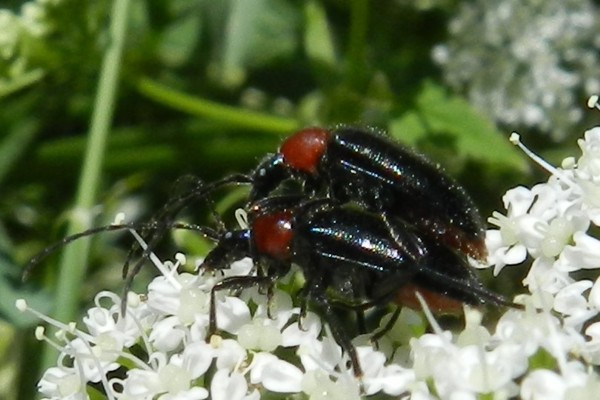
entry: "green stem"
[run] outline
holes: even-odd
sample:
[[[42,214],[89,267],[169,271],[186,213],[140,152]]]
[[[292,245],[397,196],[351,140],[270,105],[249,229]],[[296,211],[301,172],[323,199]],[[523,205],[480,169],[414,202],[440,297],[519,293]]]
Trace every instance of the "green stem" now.
[[[87,229],[91,226],[92,218],[91,212],[96,200],[96,194],[101,172],[106,142],[113,114],[122,52],[124,46],[130,0],[114,0],[111,13],[112,19],[109,27],[110,41],[103,58],[95,101],[93,113],[88,134],[88,141],[77,193],[75,206],[70,220],[67,234],[71,234]],[[83,239],[68,246],[62,256],[59,267],[59,276],[53,315],[56,319],[66,322],[74,320],[79,304],[80,291],[86,271],[86,266],[91,241]],[[43,367],[45,368],[56,363],[56,352],[47,345],[43,359]]]
[[[44,71],[41,69],[36,69],[27,72],[7,82],[0,83],[0,99],[4,98],[11,94],[31,85],[41,80],[44,76]]]
[[[38,122],[30,118],[24,118],[20,124],[8,132],[0,142],[0,185],[4,180],[16,163],[27,149],[34,138],[39,127]]]
[[[268,114],[250,111],[222,104],[179,92],[148,78],[141,78],[136,82],[136,86],[139,92],[145,96],[163,105],[195,116],[202,117],[229,125],[265,132],[277,134],[286,134],[294,131],[298,126],[298,121],[291,118],[276,117]]]
[[[349,39],[347,55],[348,69],[348,82],[354,82],[363,74],[364,69],[366,46],[366,39],[368,26],[369,4],[369,0],[352,0],[350,4],[351,8],[350,23]]]

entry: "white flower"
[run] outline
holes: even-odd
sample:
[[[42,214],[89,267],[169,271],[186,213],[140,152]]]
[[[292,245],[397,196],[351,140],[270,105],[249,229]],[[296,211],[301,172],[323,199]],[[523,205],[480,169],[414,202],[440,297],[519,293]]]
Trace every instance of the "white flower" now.
[[[565,270],[555,268],[556,264],[553,259],[545,257],[541,257],[534,260],[529,271],[522,283],[533,293],[555,294],[560,290],[574,281]]]
[[[579,331],[583,323],[597,314],[598,310],[588,308],[588,301],[583,293],[592,287],[593,283],[587,280],[581,280],[565,287],[556,294],[554,301],[553,308],[564,316],[564,322],[565,326],[573,326]]]
[[[302,391],[308,395],[311,400],[356,400],[360,399],[359,386],[355,380],[350,380],[347,375],[340,376],[338,380],[334,381],[329,374],[319,370],[315,370],[305,373],[302,384]]]
[[[565,250],[562,253],[557,266],[561,266],[565,265],[570,267],[574,271],[581,269],[595,269],[600,268],[600,241],[584,232],[576,232],[573,236],[574,245],[566,246]]]
[[[597,183],[600,179],[600,127],[595,127],[585,132],[584,139],[579,139],[577,143],[582,151],[582,155],[577,162],[578,170],[578,176],[582,179],[592,180]]]
[[[436,47],[433,51],[433,58],[442,68],[446,82],[453,87],[466,93],[472,104],[495,120],[511,127],[533,127],[549,133],[555,138],[564,138],[566,131],[582,118],[579,102],[581,92],[588,95],[600,92],[600,79],[597,73],[599,63],[598,50],[598,11],[593,2],[586,0],[555,0],[533,1],[507,0],[478,0],[462,3],[449,25],[449,38],[447,43]]]
[[[60,367],[52,367],[45,371],[38,388],[40,393],[52,399],[70,399],[74,400],[85,399],[87,398],[84,393],[84,386],[85,382],[80,376],[74,368]]]
[[[542,369],[535,370],[528,375],[523,382],[521,388],[521,398],[528,400],[546,399],[550,400],[554,399],[558,400],[574,398],[566,395],[570,388],[581,388],[586,385],[590,377],[583,369],[581,364],[577,362],[572,362],[567,365],[563,374],[559,374],[553,371]]]
[[[600,322],[595,322],[586,328],[585,332],[586,336],[590,338],[585,344],[582,351],[585,357],[589,363],[596,365],[600,365]]]
[[[7,10],[0,10],[0,58],[8,59],[13,56],[18,42],[19,28],[18,19],[14,14]]]
[[[273,392],[280,393],[293,393],[300,392],[302,381],[304,374],[302,370],[289,362],[284,361],[269,353],[259,353],[254,356],[251,371],[251,377],[250,382],[253,384],[261,383],[265,388]]]
[[[537,370],[528,375],[528,377],[523,381],[521,392],[521,396],[524,400],[547,399],[563,399],[566,390],[566,386],[560,376],[556,372],[545,370]]]
[[[32,2],[26,2],[21,9],[21,19],[23,27],[33,36],[42,36],[46,34],[51,30],[46,19],[46,10],[42,5]]]
[[[211,384],[211,398],[214,400],[254,400],[260,398],[258,391],[255,389],[249,393],[248,383],[244,376],[238,372],[231,372],[225,369],[220,369],[215,374]]]
[[[122,395],[130,399],[136,398],[143,399],[156,397],[164,393],[168,394],[158,398],[163,399],[203,399],[208,397],[208,391],[203,388],[192,386],[192,382],[204,374],[212,362],[214,351],[208,344],[201,342],[196,342],[185,347],[182,353],[173,355],[168,363],[163,353],[155,353],[150,356],[156,365],[152,370],[133,369],[129,371],[126,379],[122,380],[116,379],[112,380],[113,385],[118,384],[122,386]]]

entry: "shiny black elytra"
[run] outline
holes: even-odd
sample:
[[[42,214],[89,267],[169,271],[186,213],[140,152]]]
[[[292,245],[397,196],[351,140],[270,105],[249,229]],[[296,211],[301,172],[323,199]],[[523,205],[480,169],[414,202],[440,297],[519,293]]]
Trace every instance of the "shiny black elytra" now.
[[[387,305],[391,302],[415,307],[419,305],[415,292],[419,292],[434,311],[453,312],[461,308],[463,303],[478,305],[489,303],[500,305],[511,305],[505,299],[484,287],[467,264],[465,257],[441,243],[406,226],[392,236],[380,216],[356,207],[340,206],[328,199],[305,199],[297,196],[268,197],[255,203],[249,211],[249,228],[224,232],[213,249],[206,257],[201,267],[210,270],[221,270],[229,267],[232,261],[251,256],[257,268],[257,276],[228,277],[214,287],[211,294],[209,337],[216,331],[215,291],[259,285],[271,288],[277,280],[288,272],[292,264],[296,264],[304,275],[305,284],[301,292],[303,309],[309,304],[329,325],[335,340],[349,356],[355,375],[360,377],[362,373],[355,349],[336,312],[336,308],[359,310]],[[406,247],[423,255],[416,262],[407,251]]]

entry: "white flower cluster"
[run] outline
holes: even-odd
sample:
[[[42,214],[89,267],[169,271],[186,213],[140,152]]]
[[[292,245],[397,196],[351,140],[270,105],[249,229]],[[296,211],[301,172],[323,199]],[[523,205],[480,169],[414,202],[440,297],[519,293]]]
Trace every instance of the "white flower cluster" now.
[[[493,333],[480,324],[481,314],[472,310],[466,312],[466,328],[454,337],[448,332],[441,332],[432,321],[434,332],[412,340],[410,344],[412,367],[417,378],[423,382],[432,382],[436,395],[443,399],[475,399],[484,394],[496,399],[595,399],[600,391],[600,376],[597,371],[600,361],[600,241],[593,236],[600,224],[600,126],[587,131],[578,143],[583,154],[577,159],[570,157],[564,160],[561,168],[554,168],[525,148],[515,134],[511,139],[535,160],[552,173],[548,181],[530,188],[520,187],[509,190],[504,197],[507,216],[496,211],[488,221],[499,228],[487,230],[486,241],[489,253],[489,265],[497,275],[506,265],[522,264],[528,256],[534,261],[523,283],[531,293],[518,296],[516,300],[524,306],[524,310],[509,310],[501,316]],[[600,108],[596,96],[590,99],[590,107]]]
[[[13,80],[17,80],[24,75],[31,72],[32,67],[30,60],[32,52],[39,51],[40,45],[39,41],[52,32],[54,28],[48,17],[49,7],[58,7],[64,0],[36,0],[27,2],[21,6],[20,13],[15,13],[7,9],[0,9],[0,88],[4,85],[8,85]]]
[[[495,120],[508,126],[534,127],[549,133],[555,138],[561,138],[568,129],[581,119],[582,114],[579,103],[582,96],[600,92],[600,81],[597,74],[600,47],[599,18],[596,6],[590,0],[544,0],[540,1],[502,0],[478,0],[463,3],[449,26],[449,40],[446,44],[435,47],[432,58],[442,67],[446,82],[456,89],[464,91],[472,104]]]
[[[318,316],[311,313],[300,319],[300,310],[287,293],[277,288],[271,301],[257,288],[244,289],[237,297],[218,291],[216,298],[217,333],[207,342],[211,288],[220,280],[230,276],[245,276],[253,272],[250,259],[239,261],[216,276],[208,273],[191,274],[177,272],[184,258],[162,264],[153,254],[151,259],[163,274],[149,284],[147,296],[130,295],[125,319],[120,318],[120,298],[106,291],[99,294],[84,320],[85,331],[77,330],[74,324],[65,325],[38,314],[41,318],[60,328],[57,340],[49,340],[40,328],[36,335],[61,351],[57,366],[46,370],[38,390],[49,399],[87,399],[90,382],[102,387],[107,399],[213,399],[218,400],[257,399],[266,394],[297,394],[310,399],[355,399],[378,393],[409,399],[520,399],[528,400],[593,399],[600,391],[600,277],[600,241],[592,236],[600,223],[600,126],[587,131],[579,143],[583,155],[565,159],[560,168],[551,167],[523,147],[526,152],[552,172],[548,182],[529,188],[518,187],[505,194],[506,216],[496,212],[488,221],[499,228],[487,231],[486,241],[496,275],[507,265],[521,264],[529,257],[534,260],[524,283],[530,293],[516,297],[523,309],[506,309],[493,330],[482,325],[482,313],[465,307],[466,327],[457,333],[442,330],[425,306],[431,333],[426,333],[422,316],[404,308],[392,329],[378,343],[377,350],[365,335],[354,339],[364,376],[356,379],[348,365],[348,360]],[[36,313],[20,300],[18,308]],[[600,108],[595,97],[590,105]]]
[[[348,360],[334,340],[323,332],[320,318],[309,312],[301,321],[301,328],[297,321],[300,311],[287,293],[277,290],[270,302],[256,288],[244,290],[238,298],[218,293],[216,304],[218,327],[228,338],[215,335],[206,341],[209,318],[210,290],[219,279],[210,274],[178,273],[176,263],[170,266],[168,275],[160,276],[150,283],[147,296],[141,301],[139,296],[131,294],[127,306],[127,318],[119,319],[120,297],[110,292],[100,292],[84,320],[85,332],[75,328],[74,324],[64,325],[38,314],[41,318],[62,329],[57,336],[62,343],[51,341],[38,331],[40,339],[46,340],[61,351],[57,366],[47,370],[39,384],[39,391],[49,399],[87,399],[87,383],[101,383],[108,399],[174,399],[189,400],[209,398],[217,400],[259,399],[262,392],[289,393],[303,392],[313,399],[359,399],[361,394],[372,394],[381,391],[393,395],[402,394],[415,379],[412,370],[396,365],[385,365],[386,356],[369,345],[356,347],[365,373],[360,383],[346,365]],[[252,262],[246,259],[233,264],[223,277],[250,274]],[[106,378],[107,372],[122,369],[121,377]],[[36,313],[22,301],[17,307]]]

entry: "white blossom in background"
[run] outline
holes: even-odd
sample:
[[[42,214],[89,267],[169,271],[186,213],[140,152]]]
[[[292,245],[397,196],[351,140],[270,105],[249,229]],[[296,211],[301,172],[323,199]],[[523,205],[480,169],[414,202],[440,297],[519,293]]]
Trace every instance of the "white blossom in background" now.
[[[9,92],[41,77],[44,73],[44,69],[40,64],[40,60],[47,56],[43,53],[48,50],[45,41],[56,31],[57,25],[51,12],[63,5],[64,0],[34,0],[23,3],[16,12],[6,8],[0,8],[0,92],[5,91]],[[41,60],[41,64],[48,62]]]
[[[178,255],[177,262],[161,262],[154,254],[151,258],[162,274],[149,284],[147,295],[130,294],[127,300],[127,319],[120,318],[121,299],[111,292],[101,292],[83,319],[84,329],[54,321],[29,308],[24,300],[18,301],[17,308],[32,312],[61,330],[52,340],[39,328],[35,335],[61,351],[56,365],[45,372],[39,384],[39,392],[48,399],[88,399],[89,383],[100,385],[110,400],[174,399],[189,400],[210,398],[217,400],[260,399],[264,394],[295,395],[310,399],[355,399],[380,393],[406,399],[522,399],[527,400],[594,399],[600,391],[600,274],[600,241],[594,235],[600,222],[600,127],[594,127],[578,141],[582,155],[565,159],[559,168],[551,166],[521,145],[517,135],[511,139],[550,172],[549,180],[531,188],[519,187],[509,190],[504,197],[505,213],[495,212],[488,222],[495,227],[486,233],[490,265],[497,276],[505,268],[522,268],[532,262],[521,293],[515,300],[524,309],[505,309],[493,328],[483,325],[480,310],[465,308],[465,328],[457,333],[442,329],[429,311],[425,309],[426,322],[422,315],[404,308],[392,329],[374,347],[366,334],[353,339],[365,375],[359,380],[348,367],[348,359],[318,316],[309,312],[302,321],[302,330],[297,323],[300,309],[289,294],[277,288],[271,303],[256,287],[243,290],[238,297],[218,291],[216,303],[218,334],[206,340],[211,287],[225,277],[252,274],[252,264],[247,258],[216,274],[191,274],[177,271],[186,258]],[[589,104],[600,109],[596,97]]]
[[[600,80],[597,73],[600,47],[600,22],[597,6],[590,0],[476,0],[462,3],[450,22],[448,42],[434,48],[433,59],[441,66],[445,81],[452,87],[464,93],[475,108],[505,126],[527,128],[535,128],[548,133],[555,139],[563,138],[570,128],[582,118],[581,104],[587,96],[600,92]]]

